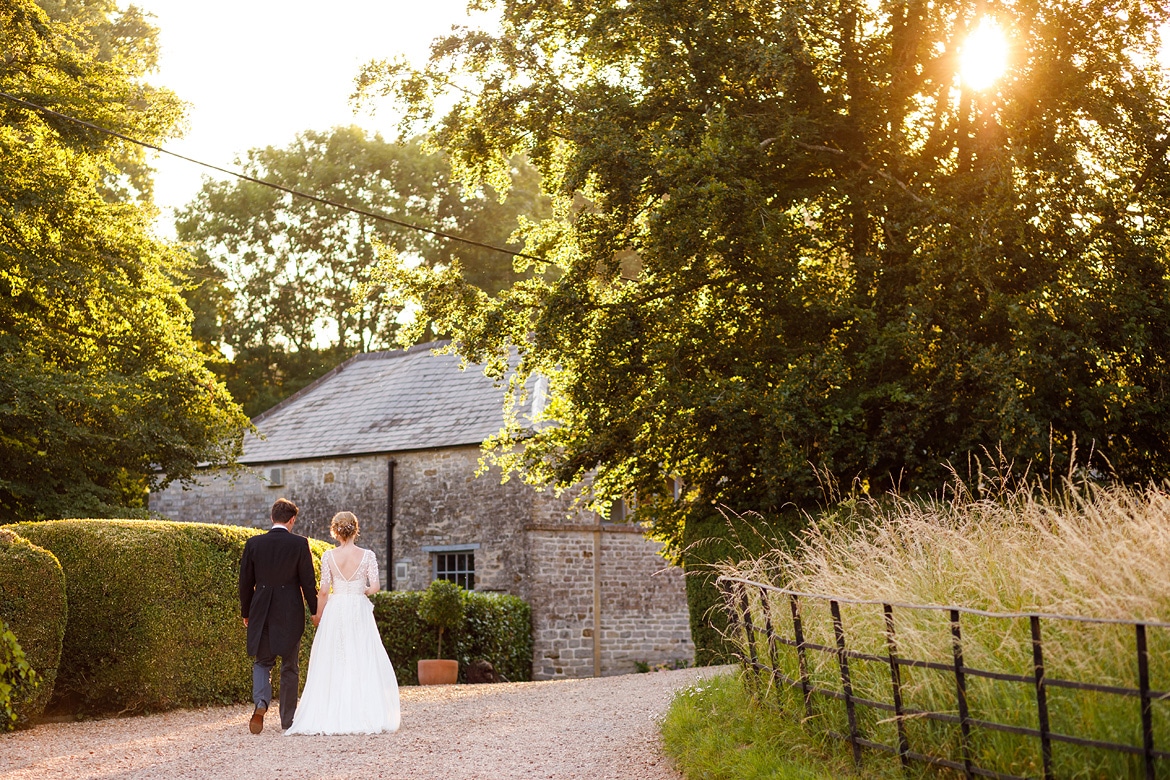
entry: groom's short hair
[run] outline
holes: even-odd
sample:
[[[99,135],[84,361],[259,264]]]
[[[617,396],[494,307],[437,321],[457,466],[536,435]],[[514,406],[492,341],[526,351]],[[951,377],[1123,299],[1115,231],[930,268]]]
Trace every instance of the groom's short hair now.
[[[297,515],[299,511],[298,507],[290,500],[283,498],[279,498],[273,505],[270,513],[271,521],[275,523],[287,523]]]

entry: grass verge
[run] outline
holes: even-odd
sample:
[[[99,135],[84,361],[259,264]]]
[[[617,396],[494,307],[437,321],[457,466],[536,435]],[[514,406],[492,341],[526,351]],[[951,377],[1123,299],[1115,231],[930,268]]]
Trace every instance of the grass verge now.
[[[687,780],[833,780],[847,776],[905,780],[897,762],[866,760],[858,771],[845,745],[807,730],[795,716],[756,701],[745,688],[740,673],[715,676],[681,690],[671,703],[662,725],[665,750]]]

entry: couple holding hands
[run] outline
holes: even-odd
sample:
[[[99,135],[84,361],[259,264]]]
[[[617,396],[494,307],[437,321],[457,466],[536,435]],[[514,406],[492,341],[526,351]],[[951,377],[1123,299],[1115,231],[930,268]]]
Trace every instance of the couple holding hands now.
[[[280,656],[280,721],[285,734],[365,734],[395,731],[401,723],[397,679],[379,635],[368,596],[381,588],[375,554],[354,544],[359,531],[357,518],[351,512],[340,512],[331,519],[331,535],[339,544],[322,555],[319,589],[316,582],[307,538],[291,532],[299,509],[293,502],[280,498],[271,509],[272,529],[246,541],[239,576],[241,611],[247,631],[247,652],[253,659],[253,699],[255,707],[248,726],[253,734],[260,734],[272,698],[271,671]],[[299,649],[304,627],[304,606],[307,602],[316,629],[304,693],[298,709]]]

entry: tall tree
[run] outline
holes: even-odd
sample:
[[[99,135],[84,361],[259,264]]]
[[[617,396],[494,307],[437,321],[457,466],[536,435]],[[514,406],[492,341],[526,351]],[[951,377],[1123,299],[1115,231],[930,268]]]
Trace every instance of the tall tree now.
[[[521,375],[538,370],[552,378],[548,415],[560,422],[531,434],[517,423],[497,439],[498,452],[537,481],[569,484],[596,470],[595,488],[603,499],[636,492],[661,536],[677,548],[717,503],[769,513],[818,501],[826,480],[844,490],[936,490],[952,465],[990,449],[1042,474],[1065,469],[1075,439],[1087,464],[1129,480],[1161,478],[1170,470],[1170,332],[1167,80],[1157,61],[1165,7],[1141,0],[867,1],[754,0],[673,2],[499,0],[499,32],[459,31],[435,44],[430,65],[418,72],[397,63],[373,63],[362,76],[365,90],[395,92],[468,181],[484,180],[519,152],[529,155],[555,198],[557,218],[527,231],[527,247],[564,271],[558,277],[526,279],[494,297],[476,290],[454,270],[428,272],[389,261],[384,273],[397,299],[420,304],[417,323],[452,332],[461,355],[503,368],[508,348],[522,354]],[[1009,43],[1008,71],[982,92],[960,77],[957,59],[985,15],[994,17]],[[674,476],[687,486],[680,496],[662,486]]]
[[[246,420],[224,386],[208,371],[191,335],[191,314],[169,272],[185,263],[184,255],[153,237],[149,201],[134,202],[114,184],[134,185],[123,144],[107,136],[0,99],[0,521],[110,514],[143,507],[146,489],[161,482],[190,479],[200,461],[228,461],[236,452]],[[181,115],[175,96],[144,83],[151,60],[136,54],[134,37],[111,36],[103,49],[91,27],[79,21],[55,21],[30,0],[0,0],[0,91],[136,138],[156,143],[173,134]]]
[[[218,369],[249,414],[256,414],[355,353],[391,345],[402,309],[371,287],[378,245],[428,267],[458,264],[469,283],[493,293],[508,286],[516,276],[510,255],[439,238],[298,197],[253,182],[207,180],[200,194],[178,215],[178,236],[193,245],[198,255],[199,286],[188,293],[200,318],[197,331],[212,350],[231,354]],[[450,179],[446,157],[426,151],[419,139],[395,144],[355,127],[339,127],[327,132],[303,131],[288,147],[251,149],[240,162],[244,171],[255,178],[491,245],[519,249],[519,244],[508,244],[520,213],[536,219],[548,213],[534,170],[521,160],[509,164],[510,198],[503,204],[488,186],[468,190]]]
[[[157,68],[159,52],[157,28],[152,24],[150,15],[132,4],[122,9],[116,0],[37,0],[37,4],[47,13],[51,21],[63,28],[69,28],[71,41],[91,59],[122,69],[128,77],[140,81],[136,86],[145,95],[156,95],[159,101],[174,102],[174,96],[144,81],[143,76]],[[133,199],[149,207],[153,194],[153,173],[146,148],[127,142],[113,141],[110,154],[115,166],[103,176],[102,186],[107,199]]]

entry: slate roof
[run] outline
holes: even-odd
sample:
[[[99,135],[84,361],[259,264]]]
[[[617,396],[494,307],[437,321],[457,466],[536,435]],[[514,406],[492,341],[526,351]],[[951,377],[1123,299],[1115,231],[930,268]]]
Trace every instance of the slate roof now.
[[[297,393],[252,420],[263,438],[250,434],[245,437],[242,463],[254,464],[478,444],[502,428],[504,389],[483,375],[482,366],[470,365],[461,372],[457,356],[431,354],[445,342],[435,342],[397,351],[359,354]]]

